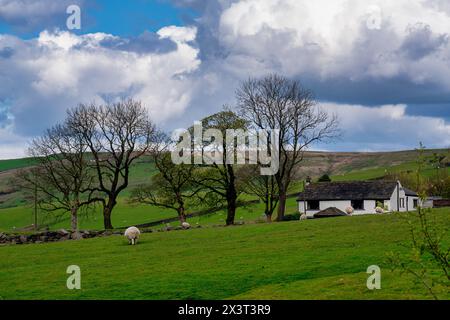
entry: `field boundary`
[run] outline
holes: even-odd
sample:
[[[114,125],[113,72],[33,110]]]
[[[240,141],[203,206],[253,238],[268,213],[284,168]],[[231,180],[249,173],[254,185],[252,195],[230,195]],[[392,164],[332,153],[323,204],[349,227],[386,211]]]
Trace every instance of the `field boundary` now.
[[[134,225],[135,227],[142,228],[147,228],[169,223],[179,221],[179,216],[174,217],[146,223]],[[215,213],[222,210],[226,209],[226,206],[220,206],[220,207],[209,209],[207,209],[191,213],[186,215],[186,218],[200,217],[206,215]],[[243,202],[238,202],[237,208],[242,207],[248,205],[260,203],[259,199],[255,200],[251,200]],[[298,192],[293,194],[288,194],[287,197],[288,198],[298,197]],[[114,229],[126,229],[131,226],[127,226],[125,227],[119,227]]]

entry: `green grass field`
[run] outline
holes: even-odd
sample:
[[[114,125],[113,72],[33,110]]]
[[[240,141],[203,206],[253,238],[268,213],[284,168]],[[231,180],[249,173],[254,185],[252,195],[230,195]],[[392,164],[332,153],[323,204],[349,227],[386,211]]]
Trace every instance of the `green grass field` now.
[[[141,224],[176,217],[176,212],[172,210],[146,205],[130,205],[125,198],[121,198],[111,217],[115,228]],[[34,223],[33,211],[31,207],[23,206],[0,209],[0,231],[9,232],[19,230],[25,226],[29,226]],[[100,206],[90,213],[80,216],[79,224],[80,229],[97,230],[103,229],[103,220]],[[262,204],[255,204],[237,208],[236,218],[236,222],[244,221],[248,222],[257,220],[262,217],[264,211]],[[70,222],[68,214],[58,217],[53,214],[49,215],[39,214],[39,223],[48,227],[53,230],[64,228],[69,228]],[[206,216],[189,218],[187,221],[193,225],[221,225],[225,224],[226,213],[224,209],[220,211]],[[294,213],[297,208],[296,198],[289,198],[287,202],[287,213]],[[172,226],[178,225],[178,222],[173,222]],[[165,225],[161,225],[154,228],[160,228]]]
[[[112,222],[115,227],[121,227],[152,222],[164,219],[175,217],[176,213],[172,210],[145,205],[130,205],[128,202],[130,191],[133,187],[146,182],[156,171],[152,163],[141,161],[136,164],[131,172],[132,186],[120,195],[119,202],[112,215]],[[0,230],[5,231],[10,231],[22,228],[31,225],[34,221],[32,208],[22,205],[15,207],[0,208]],[[416,164],[412,162],[408,162],[403,164],[394,166],[387,168],[372,168],[353,171],[346,174],[332,176],[332,181],[366,180],[383,177],[387,170],[391,172],[399,172],[416,169]],[[263,213],[263,207],[261,203],[240,208],[236,211],[236,222],[247,222],[256,220],[261,218]],[[103,229],[103,222],[101,212],[101,208],[97,207],[88,214],[80,217],[80,229]],[[53,214],[40,213],[39,223],[52,229],[69,228],[70,223],[67,215],[57,219]],[[198,224],[202,225],[209,224],[224,224],[226,214],[224,210],[209,215],[188,219],[191,224]],[[289,198],[287,205],[287,213],[291,213],[295,212],[297,207],[295,198]],[[302,185],[299,181],[292,184],[291,192],[295,192],[300,191]],[[423,175],[429,175],[433,174],[433,169],[426,169]],[[240,200],[248,200],[254,198],[243,195]],[[173,226],[178,223],[172,223]]]
[[[0,246],[0,299],[392,299],[430,299],[428,293],[414,278],[391,271],[385,259],[388,252],[405,252],[404,242],[409,238],[405,222],[397,215],[348,217],[279,223],[254,223],[264,221],[262,203],[237,208],[236,221],[245,225],[232,227],[212,227],[225,224],[226,210],[188,219],[191,225],[204,227],[186,231],[158,232],[143,235],[139,245],[131,248],[123,237],[115,236],[86,240],[18,246]],[[140,224],[175,217],[175,211],[144,205],[131,205],[128,201],[132,188],[147,181],[156,171],[150,160],[142,159],[133,166],[131,174],[131,187],[122,194],[112,216],[113,226],[118,227]],[[377,179],[389,172],[403,172],[417,168],[409,153],[393,153],[395,165],[385,166],[386,158],[358,158],[350,165],[345,165],[332,176],[334,181]],[[14,232],[33,223],[33,210],[23,204],[20,193],[9,194],[0,205],[0,231]],[[0,162],[0,191],[9,188],[8,178],[16,169],[31,165],[28,159]],[[73,264],[80,265],[82,272],[82,291],[71,291],[66,288],[66,267]],[[371,291],[366,288],[367,266],[378,264],[382,270],[382,290]],[[103,229],[101,208],[97,207],[88,214],[80,217],[80,229]],[[39,223],[52,229],[70,228],[67,214],[58,219],[53,215],[40,214]],[[436,210],[436,216],[443,226],[450,226],[450,209]],[[288,198],[287,214],[298,212],[296,198]],[[303,184],[299,181],[293,184],[291,192],[298,192]],[[240,200],[248,200],[253,198],[244,194]],[[449,293],[444,291],[441,297],[449,299]],[[427,169],[425,175],[433,174],[432,169]],[[158,225],[152,229],[158,230],[166,225]],[[447,234],[446,245],[450,242]]]
[[[0,172],[1,172],[9,170],[18,169],[31,166],[37,163],[36,162],[36,161],[30,158],[21,158],[23,159],[4,160],[0,160]]]
[[[115,236],[86,240],[30,245],[0,247],[0,298],[7,299],[426,299],[430,298],[425,289],[411,277],[390,271],[385,256],[390,252],[405,252],[404,243],[409,237],[405,221],[397,214],[378,216],[360,216],[265,224],[258,224],[230,227],[209,228],[144,234],[138,246],[129,246],[123,237]],[[78,265],[81,269],[81,290],[70,291],[66,287],[66,270],[69,265]],[[367,267],[375,264],[381,267],[381,290],[369,291],[366,286]],[[450,227],[450,210],[445,209],[434,212],[441,225]],[[450,293],[443,290],[440,298],[449,299]],[[447,246],[450,242],[448,233],[444,242]]]

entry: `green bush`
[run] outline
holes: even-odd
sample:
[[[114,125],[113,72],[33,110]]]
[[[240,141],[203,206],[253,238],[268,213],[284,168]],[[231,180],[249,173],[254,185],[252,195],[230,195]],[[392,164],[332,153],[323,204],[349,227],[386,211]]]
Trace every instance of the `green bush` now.
[[[298,213],[291,213],[293,214],[289,214],[285,215],[283,221],[290,221],[299,220],[300,218],[300,214]]]

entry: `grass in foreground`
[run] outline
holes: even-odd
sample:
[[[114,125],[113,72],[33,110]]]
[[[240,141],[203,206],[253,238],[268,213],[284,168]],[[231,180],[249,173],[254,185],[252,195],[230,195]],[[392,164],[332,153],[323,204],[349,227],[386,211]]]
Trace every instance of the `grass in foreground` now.
[[[321,219],[298,222],[247,225],[238,227],[212,228],[145,234],[138,246],[128,246],[124,238],[117,236],[87,240],[33,245],[0,247],[0,296],[4,299],[227,299],[232,298],[253,299],[430,299],[425,290],[411,278],[390,272],[385,262],[386,253],[405,250],[401,244],[409,238],[405,222],[397,215],[383,215]],[[66,287],[66,268],[73,264],[80,265],[82,274],[82,291],[69,291]],[[382,271],[382,290],[371,291],[366,288],[367,267],[374,264],[379,265]],[[436,216],[442,224],[450,225],[449,209],[436,211]],[[450,299],[449,292],[444,298]],[[450,242],[447,236],[446,245]]]

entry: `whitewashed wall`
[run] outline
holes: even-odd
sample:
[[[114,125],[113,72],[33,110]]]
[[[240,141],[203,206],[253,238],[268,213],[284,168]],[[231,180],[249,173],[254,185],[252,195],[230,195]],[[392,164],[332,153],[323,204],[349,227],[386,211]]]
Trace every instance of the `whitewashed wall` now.
[[[313,217],[314,214],[331,207],[335,207],[339,209],[345,213],[347,207],[351,206],[351,200],[335,200],[333,201],[320,201],[320,210],[307,210],[306,213],[308,217]],[[354,215],[371,214],[375,213],[376,204],[376,200],[364,200],[364,210],[355,210]],[[305,213],[304,206],[305,206],[303,201],[299,201],[298,203],[299,213]]]
[[[400,184],[399,194],[399,198],[404,200],[404,206],[402,207],[400,202],[400,207],[398,207],[397,197],[397,193],[398,185],[392,194],[390,199],[384,201],[384,206],[387,207],[388,211],[398,211],[403,212],[407,211],[412,211],[416,210],[414,207],[414,199],[419,199],[416,197],[406,196],[406,195]],[[332,201],[320,201],[320,210],[306,210],[307,217],[312,217],[316,213],[331,207],[335,207],[339,209],[344,212],[347,207],[351,206],[351,200],[336,200]],[[376,213],[375,209],[377,205],[377,201],[373,200],[364,200],[364,210],[355,210],[354,215],[372,214]],[[307,209],[307,204],[303,201],[298,201],[298,208],[300,213],[305,213],[305,206]]]
[[[418,197],[414,197],[408,196],[408,211],[414,211],[418,208],[414,208],[414,199],[417,199],[418,201]]]
[[[391,196],[391,198],[388,204],[388,211],[398,211],[400,212],[413,211],[417,210],[414,207],[414,199],[418,199],[418,197],[406,196],[405,192],[402,188],[401,184],[399,184],[400,188],[399,192],[399,204],[397,201],[397,193],[398,185]],[[400,199],[404,199],[404,205],[402,208],[401,204],[401,200]]]

